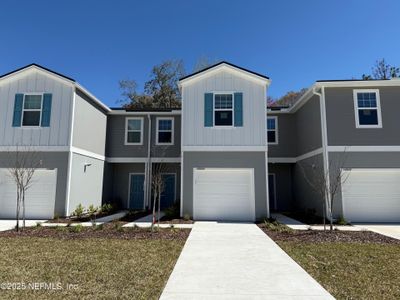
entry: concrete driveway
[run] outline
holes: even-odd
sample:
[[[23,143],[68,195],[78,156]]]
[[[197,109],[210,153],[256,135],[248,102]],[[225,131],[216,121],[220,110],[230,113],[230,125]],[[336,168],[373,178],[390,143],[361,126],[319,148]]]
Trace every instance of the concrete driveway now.
[[[378,233],[380,234],[400,240],[400,223],[396,223],[380,224],[382,223],[376,224],[371,224],[354,224],[354,226]]]
[[[14,220],[0,220],[0,231],[5,231],[13,229],[16,225],[16,221]],[[37,225],[37,223],[41,223],[47,221],[45,220],[26,220],[26,226],[28,227],[32,227]],[[22,221],[20,221],[20,226],[22,226]]]
[[[160,299],[335,299],[254,224],[243,224],[203,222],[196,222],[164,290]]]

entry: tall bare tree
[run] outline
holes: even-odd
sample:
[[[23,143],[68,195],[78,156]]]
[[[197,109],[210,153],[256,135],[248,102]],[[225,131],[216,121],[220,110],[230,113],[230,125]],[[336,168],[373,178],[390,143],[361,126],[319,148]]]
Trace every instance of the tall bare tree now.
[[[155,163],[157,164],[153,164],[152,169],[151,186],[153,194],[153,206],[152,211],[153,217],[152,228],[157,220],[159,224],[160,218],[161,200],[161,196],[165,189],[165,184],[164,180],[163,175],[167,170],[167,168],[166,164],[162,163]],[[157,206],[158,216],[156,216],[156,208]]]
[[[298,91],[290,91],[281,97],[277,99],[274,99],[270,98],[269,101],[269,105],[272,106],[290,106],[294,105],[307,90],[308,89],[304,88]]]
[[[197,60],[194,66],[193,71],[193,72],[197,72],[205,69],[208,67],[217,63],[217,61],[216,59],[212,59],[206,56],[200,56]]]
[[[381,59],[376,61],[374,66],[372,68],[372,75],[364,74],[362,75],[362,79],[365,80],[377,79],[384,80],[394,78],[396,78],[400,76],[400,68],[398,67],[393,66],[387,63],[386,62],[384,58]]]
[[[33,151],[27,146],[22,152],[18,146],[15,152],[9,152],[16,157],[13,164],[8,170],[9,175],[15,183],[17,191],[16,200],[16,230],[19,231],[19,223],[21,215],[21,209],[22,207],[22,212],[23,228],[25,228],[25,217],[26,205],[25,201],[27,192],[34,182],[33,177],[37,168],[43,163],[38,158],[37,152]]]
[[[305,180],[318,196],[321,200],[323,216],[324,228],[325,230],[325,225],[326,213],[330,223],[330,230],[333,231],[334,202],[340,189],[341,185],[347,181],[350,172],[343,172],[347,158],[346,148],[338,157],[338,159],[333,160],[329,160],[328,167],[326,170],[322,165],[317,165],[310,163],[299,162],[299,166]]]

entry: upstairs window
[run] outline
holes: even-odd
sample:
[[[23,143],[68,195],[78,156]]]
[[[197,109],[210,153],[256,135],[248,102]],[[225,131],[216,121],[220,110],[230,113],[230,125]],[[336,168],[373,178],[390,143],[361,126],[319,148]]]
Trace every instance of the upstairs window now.
[[[382,128],[380,103],[379,92],[378,90],[354,90],[354,102],[355,110],[356,128]]]
[[[24,97],[23,107],[22,114],[22,126],[27,127],[39,127],[41,123],[42,105],[42,94],[25,94]]]
[[[173,131],[174,125],[174,119],[172,118],[157,118],[157,137],[156,144],[159,145],[173,145],[174,135]]]
[[[233,94],[214,94],[214,126],[219,126],[232,127],[233,125],[233,117],[234,113],[233,104]]]
[[[125,144],[128,145],[140,145],[144,142],[142,141],[143,137],[143,118],[127,118],[126,121],[126,125]]]
[[[267,138],[268,144],[278,144],[278,121],[276,116],[270,116],[272,117],[267,117]]]

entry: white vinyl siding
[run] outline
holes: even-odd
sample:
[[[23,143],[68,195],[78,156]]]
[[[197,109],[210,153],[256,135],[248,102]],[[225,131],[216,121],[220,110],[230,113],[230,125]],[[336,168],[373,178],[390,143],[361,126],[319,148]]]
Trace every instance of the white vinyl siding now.
[[[51,76],[46,74],[42,71],[36,70],[29,70],[11,77],[0,82],[0,146],[14,146],[18,144],[22,146],[68,146],[71,129],[72,102],[74,91],[72,86],[60,80],[55,79]],[[27,128],[21,127],[12,127],[14,110],[15,96],[17,93],[24,94],[33,94],[52,93],[52,112],[50,126],[48,127]]]
[[[222,70],[215,74],[196,80],[191,83],[184,86],[182,92],[183,109],[182,110],[182,146],[266,146],[266,86],[260,83],[254,81],[244,76],[239,76],[228,71]],[[204,95],[207,93],[223,93],[227,91],[237,91],[243,93],[243,120],[249,120],[239,127],[233,127],[229,130],[217,130],[213,127],[204,127]]]

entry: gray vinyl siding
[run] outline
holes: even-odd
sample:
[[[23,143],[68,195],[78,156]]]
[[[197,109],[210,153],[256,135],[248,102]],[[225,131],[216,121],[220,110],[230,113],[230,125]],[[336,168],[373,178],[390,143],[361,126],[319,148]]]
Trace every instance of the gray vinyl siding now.
[[[105,170],[105,177],[108,182],[105,182],[105,186],[104,190],[106,194],[104,196],[103,201],[109,203],[113,203],[117,205],[122,208],[128,208],[129,186],[129,173],[145,173],[145,163],[108,163]],[[175,198],[180,200],[180,189],[181,181],[180,168],[180,164],[176,163],[167,163],[164,171],[167,173],[171,173],[175,174],[176,181]]]
[[[87,209],[91,204],[98,208],[102,202],[103,178],[104,168],[104,161],[73,153],[71,157],[72,161],[70,191],[69,209],[70,215],[80,203]],[[88,166],[84,169],[85,164],[91,164]]]
[[[220,71],[215,74],[209,75],[201,80],[196,80],[189,84],[184,86],[182,91],[183,119],[183,146],[189,146],[266,146],[265,130],[266,126],[265,121],[266,117],[265,112],[266,98],[264,85],[226,71]],[[220,92],[243,92],[243,127],[223,128],[204,127],[204,97],[205,93]]]
[[[322,147],[321,123],[320,104],[318,96],[315,95],[295,113],[296,125],[295,125],[297,129],[296,134],[297,139],[296,140],[297,156],[304,154]]]
[[[37,152],[36,156],[37,160],[41,160],[42,163],[40,167],[48,169],[57,169],[57,181],[55,203],[55,209],[54,213],[62,217],[65,213],[66,188],[67,180],[68,158],[68,152]],[[12,167],[15,160],[15,153],[0,152],[0,168],[8,168]]]
[[[268,113],[267,117],[268,116],[277,116],[278,124],[278,145],[268,145],[268,157],[296,157],[297,152],[296,151],[296,135],[297,137],[296,128],[296,120],[295,115],[291,114],[278,114]]]
[[[323,205],[324,201],[321,197],[310,185],[307,181],[315,181],[314,177],[316,174],[320,174],[319,171],[312,171],[313,167],[317,170],[323,170],[323,159],[322,155],[317,155],[310,158],[302,160],[293,165],[292,173],[293,175],[293,193],[295,206],[297,209],[304,210],[308,209],[315,210],[316,214],[322,215],[323,209]]]
[[[97,106],[93,104],[90,98],[77,89],[75,98],[73,142],[73,146],[104,156],[105,154],[106,132],[107,117],[104,111]]]
[[[268,163],[268,174],[275,174],[276,197],[277,205],[277,211],[288,211],[292,210],[294,205],[293,201],[292,186],[292,170],[293,164],[288,164],[272,163],[274,164]],[[274,207],[272,202],[270,207]],[[272,201],[272,199],[269,200]]]
[[[329,160],[332,168],[334,167],[338,168],[342,167],[347,169],[358,168],[400,168],[400,152],[345,152],[347,153],[339,152],[329,152]],[[341,190],[340,188],[334,200],[334,217],[343,216],[342,203],[342,199]],[[335,173],[334,170],[331,175]]]
[[[140,157],[144,158],[148,156],[148,128],[149,124],[147,115],[108,115],[107,130],[107,134],[106,157]],[[181,116],[177,115],[152,115],[151,118],[152,122],[151,147],[151,157],[181,157]],[[157,117],[174,117],[174,144],[166,146],[160,145],[156,145],[156,128],[157,124],[156,121]],[[144,125],[143,130],[143,141],[142,145],[125,145],[125,130],[126,118],[130,117],[136,117],[143,118]]]
[[[193,168],[254,168],[255,194],[255,210],[257,219],[261,219],[267,216],[266,197],[266,167],[265,152],[185,152],[183,154],[183,173],[182,177],[183,191],[183,215],[187,214],[193,217]]]
[[[0,81],[0,146],[13,146],[17,145],[36,146],[68,146],[70,129],[72,106],[73,90],[73,86],[56,79],[42,71],[36,70],[27,70],[20,74],[16,74],[7,79]],[[52,103],[50,127],[27,128],[19,127],[12,127],[15,96],[18,93],[52,93]]]
[[[364,89],[362,88],[344,87],[338,88],[325,88],[327,124],[328,145],[338,145],[342,146],[349,145],[400,145],[399,122],[400,100],[400,87],[369,87],[366,89],[379,89],[383,128],[356,128],[353,93],[353,89]]]

